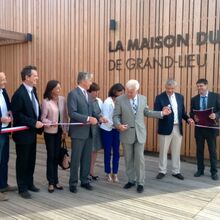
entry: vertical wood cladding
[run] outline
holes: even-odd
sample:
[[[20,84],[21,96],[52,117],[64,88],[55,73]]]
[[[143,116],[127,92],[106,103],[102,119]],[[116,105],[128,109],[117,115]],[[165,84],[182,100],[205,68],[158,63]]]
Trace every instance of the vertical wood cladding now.
[[[100,97],[106,99],[108,90],[113,83],[120,82],[124,84],[127,80],[134,78],[141,82],[140,92],[147,96],[150,108],[152,108],[155,96],[164,90],[164,82],[171,77],[177,80],[179,86],[177,90],[184,95],[187,113],[189,110],[191,97],[197,94],[195,83],[198,78],[204,77],[209,80],[209,90],[220,93],[220,43],[210,43],[210,39],[214,39],[213,34],[218,41],[220,37],[220,0],[214,0],[0,0],[0,28],[20,32],[33,34],[32,42],[21,44],[5,46],[0,46],[0,70],[7,74],[9,95],[20,85],[20,71],[25,64],[37,64],[39,75],[38,93],[41,98],[48,79],[58,79],[62,86],[62,92],[65,97],[71,89],[76,86],[76,76],[79,70],[89,71],[95,73],[95,80],[101,86]],[[189,156],[195,156],[195,143],[193,135],[193,129],[184,124],[184,133],[182,151],[182,155]],[[148,134],[146,150],[156,152],[158,148],[156,131],[157,123],[155,119],[146,119]],[[149,44],[141,49],[134,48],[127,51],[128,41],[137,39],[139,47],[142,41],[163,36],[163,45],[158,49],[160,43]],[[189,40],[187,45],[182,44],[169,47],[172,37],[177,35],[186,36],[187,33]],[[170,57],[178,62],[167,67],[157,64],[164,57]],[[198,32],[204,32],[201,38],[209,37],[208,42],[198,45],[197,36]],[[108,51],[110,41],[114,50],[119,40],[124,48],[113,52]],[[110,60],[117,61],[119,70],[110,70]],[[110,30],[110,19],[116,20],[116,30]],[[205,57],[207,53],[206,65],[198,65],[198,61],[203,64]],[[136,63],[136,68],[127,68],[126,61],[128,66]],[[219,154],[220,142],[218,138],[218,156]],[[152,67],[152,59],[157,60]],[[165,40],[165,36],[171,36],[170,39]],[[184,67],[188,61],[191,65]],[[167,58],[168,64],[172,61]],[[191,53],[194,56],[188,57]],[[208,157],[208,151],[205,156]]]

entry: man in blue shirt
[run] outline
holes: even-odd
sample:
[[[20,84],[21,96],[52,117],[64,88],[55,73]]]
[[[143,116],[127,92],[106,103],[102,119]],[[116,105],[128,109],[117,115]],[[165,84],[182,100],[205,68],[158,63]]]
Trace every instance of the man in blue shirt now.
[[[195,129],[196,148],[197,166],[197,172],[193,175],[196,177],[200,177],[198,176],[204,175],[204,168],[205,170],[204,161],[204,151],[205,141],[207,142],[209,151],[211,169],[210,167],[211,177],[214,180],[218,180],[217,169],[217,163],[216,142],[216,138],[218,134],[219,134],[218,129],[210,128],[205,128],[196,126]],[[209,108],[213,108],[213,113],[209,115],[209,118],[215,120],[217,124],[220,117],[220,96],[219,94],[208,91],[208,81],[205,79],[199,79],[196,84],[197,86],[198,92],[199,94],[195,96],[191,99],[191,110],[190,115],[195,121],[197,123],[199,122],[193,110],[204,110]]]

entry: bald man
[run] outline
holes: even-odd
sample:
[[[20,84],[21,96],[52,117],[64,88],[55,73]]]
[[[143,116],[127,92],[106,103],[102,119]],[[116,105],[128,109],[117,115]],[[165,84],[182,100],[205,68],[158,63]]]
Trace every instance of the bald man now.
[[[3,133],[5,134],[0,134],[0,201],[4,201],[8,199],[6,195],[4,192],[17,190],[16,189],[18,188],[8,185],[8,171],[9,151],[9,134],[7,133]],[[6,91],[5,86],[7,82],[5,73],[4,72],[0,72],[0,130],[9,127],[11,122],[12,122],[12,115],[10,109],[10,103],[9,98]]]

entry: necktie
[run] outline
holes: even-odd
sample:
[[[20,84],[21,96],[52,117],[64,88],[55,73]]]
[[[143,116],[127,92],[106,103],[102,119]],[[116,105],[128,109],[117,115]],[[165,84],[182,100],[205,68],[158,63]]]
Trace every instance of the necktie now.
[[[135,99],[132,99],[132,109],[135,116],[137,112],[137,106],[135,102]]]
[[[205,110],[207,108],[206,97],[207,96],[203,96],[201,97],[202,99],[202,110]]]
[[[85,97],[87,102],[88,102],[88,95],[86,91],[87,90],[83,90],[83,93]]]
[[[36,115],[37,115],[37,108],[35,100],[35,96],[33,90],[31,92],[31,96],[33,108]]]

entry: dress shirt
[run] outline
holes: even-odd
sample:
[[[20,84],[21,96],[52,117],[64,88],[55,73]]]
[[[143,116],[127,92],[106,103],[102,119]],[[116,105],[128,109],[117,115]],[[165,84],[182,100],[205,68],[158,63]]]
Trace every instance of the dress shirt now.
[[[108,123],[102,123],[100,127],[105,130],[107,131],[111,131],[113,128],[113,121],[112,119],[115,106],[114,102],[112,98],[113,97],[108,97],[104,102],[102,106],[102,113],[103,117],[105,117],[108,121]]]
[[[207,108],[208,94],[208,92],[204,95],[200,95],[200,110],[206,110],[204,109],[203,108],[203,100],[205,97],[206,107]]]
[[[78,86],[82,92],[85,97],[88,103],[88,94],[86,90],[80,86]]]
[[[7,105],[5,99],[3,95],[3,91],[4,90],[0,89],[0,105],[2,116],[3,117],[8,117],[8,112]],[[4,128],[8,126],[8,123],[2,123],[2,126],[0,127]]]
[[[25,87],[29,95],[31,101],[32,103],[32,94],[31,93],[33,89],[34,88],[24,83],[23,84]],[[34,94],[34,96],[36,107],[37,112],[36,113],[38,119],[39,116],[39,105],[35,96]]]
[[[168,96],[172,109],[172,110],[174,114],[174,124],[178,124],[179,123],[178,116],[178,105],[176,99],[175,93],[174,93],[170,96]]]

